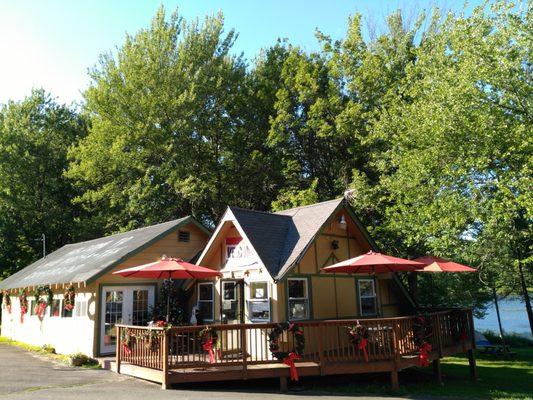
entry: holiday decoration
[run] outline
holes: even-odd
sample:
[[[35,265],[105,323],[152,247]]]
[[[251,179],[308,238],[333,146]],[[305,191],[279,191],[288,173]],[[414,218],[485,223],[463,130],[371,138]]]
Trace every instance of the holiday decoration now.
[[[70,285],[64,294],[64,309],[68,311],[69,311],[73,310],[75,302],[75,290],[73,285]]]
[[[39,319],[42,320],[44,317],[45,311],[47,306],[49,305],[51,306],[53,302],[53,292],[49,286],[38,286],[35,290],[33,294],[35,298],[36,302],[35,310],[34,310]],[[41,297],[45,294],[46,298]]]
[[[433,333],[431,324],[429,316],[425,316],[419,315],[415,320],[413,324],[414,343],[418,347],[419,355],[419,365],[423,367],[429,366],[429,354],[432,350],[432,345],[428,342]]]
[[[295,323],[286,322],[275,325],[268,335],[269,349],[274,357],[290,367],[290,376],[292,381],[298,381],[298,376],[296,367],[294,361],[302,358],[305,346],[305,339],[301,327]],[[294,347],[291,351],[287,352],[280,351],[279,339],[284,331],[293,334],[293,339]]]
[[[360,324],[357,319],[355,326],[347,327],[349,340],[358,350],[362,350],[366,362],[370,361],[369,360],[367,348],[369,335],[366,327]]]
[[[450,325],[453,337],[456,341],[460,341],[464,352],[466,352],[467,329],[468,323],[466,314],[458,310],[454,310],[450,315]]]
[[[199,332],[199,336],[201,340],[201,344],[203,349],[208,352],[209,358],[210,363],[215,363],[215,358],[214,351],[217,347],[218,341],[218,336],[217,331],[207,326]],[[219,357],[220,359],[220,352]]]
[[[19,297],[20,311],[21,315],[20,316],[20,322],[24,324],[24,315],[27,313],[28,309],[28,304],[26,291],[25,289],[21,289],[19,293]]]
[[[11,314],[11,301],[9,293],[6,291],[4,291],[3,294],[3,304],[4,308],[8,311],[9,314]]]
[[[131,349],[133,342],[136,338],[130,331],[127,327],[126,329],[122,330],[121,335],[121,343],[124,355],[128,357],[131,353]]]

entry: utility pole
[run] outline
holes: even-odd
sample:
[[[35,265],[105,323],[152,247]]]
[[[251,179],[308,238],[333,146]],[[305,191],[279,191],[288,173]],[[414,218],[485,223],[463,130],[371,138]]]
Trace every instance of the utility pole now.
[[[39,239],[35,239],[35,241],[41,241],[42,243],[42,248],[43,258],[46,258],[46,235],[43,233]]]

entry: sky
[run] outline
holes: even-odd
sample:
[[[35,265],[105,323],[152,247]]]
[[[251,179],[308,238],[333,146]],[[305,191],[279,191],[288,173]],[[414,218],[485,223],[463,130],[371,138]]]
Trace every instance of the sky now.
[[[238,54],[243,53],[247,59],[253,59],[261,49],[274,44],[277,38],[288,38],[291,43],[310,51],[319,49],[314,34],[317,28],[335,38],[343,37],[347,27],[348,17],[359,11],[366,20],[382,23],[387,14],[401,8],[412,14],[419,10],[431,8],[435,1],[411,0],[238,0],[169,0],[165,1],[135,0],[0,0],[0,103],[5,103],[9,100],[19,101],[31,92],[31,88],[43,88],[51,93],[61,103],[81,102],[83,89],[91,82],[86,71],[97,63],[100,54],[114,50],[123,43],[126,33],[134,34],[140,29],[148,26],[158,7],[163,4],[169,12],[178,8],[180,14],[188,20],[223,11],[226,29],[235,29],[239,34],[233,50]],[[463,8],[463,0],[437,1],[438,5],[447,9],[459,10]],[[470,6],[481,1],[470,1]]]

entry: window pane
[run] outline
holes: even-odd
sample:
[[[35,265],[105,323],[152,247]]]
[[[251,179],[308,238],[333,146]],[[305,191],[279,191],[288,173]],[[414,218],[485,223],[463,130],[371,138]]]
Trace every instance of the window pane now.
[[[30,311],[30,315],[33,316],[37,315],[37,311],[36,306],[37,304],[35,300],[31,300],[29,303]]]
[[[288,280],[289,296],[289,298],[306,298],[306,281],[304,280]]]
[[[308,304],[307,300],[289,300],[289,319],[307,319],[308,317]]]
[[[212,300],[213,298],[212,284],[200,284],[199,287],[199,300]]]
[[[233,282],[223,282],[223,299],[226,300],[235,300],[236,298],[236,284]]]
[[[360,298],[361,304],[361,311],[362,315],[372,315],[377,314],[375,298],[373,297],[369,297],[365,298]]]
[[[266,282],[254,282],[250,283],[250,298],[253,299],[267,299],[268,295],[267,284]]]
[[[60,315],[61,304],[61,300],[59,299],[54,299],[52,303],[52,305],[50,309],[50,316],[55,317],[59,317]]]
[[[359,286],[360,296],[364,297],[367,296],[371,296],[371,297],[375,295],[374,288],[374,281],[372,280],[360,280],[359,282]]]
[[[63,308],[62,313],[62,317],[72,317],[73,313],[73,309],[69,310],[65,309],[66,308]]]
[[[270,320],[270,304],[269,300],[254,300],[249,302],[249,306],[250,318],[252,320]]]
[[[138,326],[146,326],[149,320],[148,314],[149,312],[148,297],[148,290],[144,289],[145,290],[133,290],[133,305],[132,324]]]
[[[211,320],[213,317],[213,302],[209,301],[202,301],[198,303],[199,309],[199,311],[200,319],[207,320]]]

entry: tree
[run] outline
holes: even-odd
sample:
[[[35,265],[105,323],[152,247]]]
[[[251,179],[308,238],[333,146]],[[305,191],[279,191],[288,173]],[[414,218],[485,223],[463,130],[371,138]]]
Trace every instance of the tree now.
[[[518,10],[505,3],[496,3],[489,11],[480,6],[469,16],[449,14],[436,29],[428,34],[417,48],[416,61],[408,69],[398,95],[389,110],[373,123],[371,139],[377,143],[388,142],[385,151],[375,154],[373,164],[380,172],[379,182],[375,183],[360,175],[354,183],[362,199],[380,202],[385,218],[383,226],[401,236],[407,246],[420,246],[429,252],[454,258],[482,268],[491,268],[495,283],[503,290],[518,286],[516,277],[522,276],[526,282],[531,276],[523,266],[530,265],[531,227],[531,100],[531,9]],[[479,243],[489,244],[502,250],[496,253],[500,258],[484,264],[486,246],[480,248]],[[527,290],[520,290],[527,300]],[[523,274],[519,274],[518,266],[522,266]]]
[[[81,210],[70,203],[71,198],[75,197],[77,193],[69,182],[63,175],[67,165],[66,155],[69,146],[75,143],[86,134],[85,123],[75,110],[63,105],[58,105],[51,97],[42,90],[35,90],[21,102],[10,102],[0,109],[0,264],[2,268],[0,276],[6,276],[36,260],[42,256],[42,243],[38,241],[42,234],[46,235],[47,250],[51,251],[69,242],[83,234],[79,224],[83,216]]]

